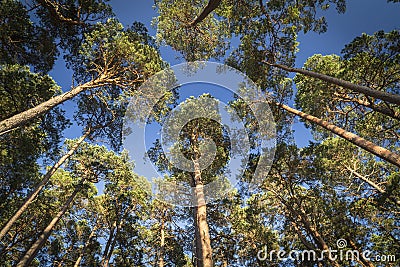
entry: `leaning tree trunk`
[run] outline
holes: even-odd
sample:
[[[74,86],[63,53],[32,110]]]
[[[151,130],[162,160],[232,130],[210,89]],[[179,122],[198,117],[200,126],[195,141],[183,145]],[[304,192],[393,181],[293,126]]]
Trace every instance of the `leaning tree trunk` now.
[[[105,76],[102,75],[97,79],[78,86],[71,90],[67,92],[60,95],[54,97],[32,108],[22,112],[0,122],[0,135],[1,135],[28,122],[30,120],[36,118],[42,114],[46,113],[56,106],[76,96],[87,89],[92,88],[98,86],[105,81]]]
[[[193,160],[195,173],[194,172],[195,188],[195,205],[194,212],[196,239],[196,249],[197,267],[213,267],[212,255],[212,251],[210,239],[209,228],[207,221],[207,211],[204,193],[204,189],[203,184],[201,178],[201,173],[198,160]]]
[[[109,266],[109,263],[112,255],[114,251],[117,239],[119,235],[120,229],[121,229],[125,219],[125,215],[130,214],[128,213],[132,210],[128,208],[120,218],[118,225],[117,222],[117,218],[113,223],[113,224],[110,230],[110,235],[107,242],[105,249],[103,253],[101,262],[100,266],[107,267]]]
[[[379,91],[365,86],[359,85],[343,80],[333,77],[319,73],[302,69],[294,68],[279,64],[270,63],[265,61],[262,61],[267,64],[271,66],[276,67],[289,72],[299,73],[304,75],[322,80],[327,82],[333,84],[343,87],[368,96],[383,100],[384,101],[395,104],[400,105],[400,95],[387,93],[388,92]]]
[[[359,255],[360,255],[359,260],[363,266],[368,267],[375,267],[375,265],[370,261],[366,258],[364,256],[362,252],[358,247],[353,241],[352,239],[348,238],[350,246],[355,250],[360,252]]]
[[[119,234],[122,224],[123,221],[121,220],[119,224],[117,226],[115,235],[109,250],[105,260],[104,265],[103,267],[109,267],[109,263],[111,259],[111,257],[114,252],[115,247],[117,239],[117,238],[119,235]]]
[[[191,26],[195,26],[199,23],[203,21],[209,14],[219,6],[222,0],[209,0],[209,1],[207,5],[202,11],[189,25]]]
[[[310,233],[313,238],[319,246],[321,250],[327,251],[331,250],[327,244],[320,233],[311,223],[308,218],[306,213],[303,208],[301,208],[299,214],[300,219],[301,217],[301,221],[306,229],[308,233]],[[333,266],[337,267],[341,266],[335,260],[328,257],[328,259],[331,263]]]
[[[81,186],[85,179],[82,179],[77,186],[62,208],[52,220],[44,230],[37,240],[31,246],[16,266],[19,267],[28,267],[38,252],[43,246],[52,232],[54,228],[58,223],[62,216],[65,214],[76,195],[81,190]]]
[[[400,167],[400,156],[392,152],[385,148],[379,146],[357,135],[347,131],[335,125],[313,116],[297,110],[283,104],[275,103],[277,106],[282,108],[289,112],[298,116],[314,124],[318,125],[331,132],[356,145],[388,162]]]
[[[91,129],[89,128],[85,133],[64,156],[60,158],[58,162],[54,164],[50,170],[45,174],[43,178],[33,191],[30,194],[22,205],[13,216],[2,229],[0,232],[0,240],[6,235],[13,225],[20,217],[25,211],[31,203],[32,203],[43,188],[48,182],[52,176],[63,163],[77,150],[80,145],[90,133]]]
[[[382,114],[388,116],[392,118],[400,121],[400,112],[398,112],[386,106],[382,105],[376,105],[373,103],[356,98],[348,97],[346,97],[339,95],[336,96],[343,98],[344,100],[348,100],[352,102],[363,106],[373,110]]]

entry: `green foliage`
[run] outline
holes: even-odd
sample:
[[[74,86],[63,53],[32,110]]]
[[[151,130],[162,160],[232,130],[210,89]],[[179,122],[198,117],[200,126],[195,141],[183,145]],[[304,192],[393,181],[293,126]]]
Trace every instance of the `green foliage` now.
[[[203,141],[209,139],[215,143],[216,154],[214,159],[210,165],[202,171],[202,175],[203,183],[206,184],[212,181],[225,170],[227,161],[229,160],[229,142],[227,138],[227,134],[221,126],[216,120],[220,119],[219,115],[214,111],[218,110],[218,102],[212,98],[209,94],[204,94],[197,98],[191,97],[187,99],[179,105],[179,110],[177,114],[173,119],[164,136],[164,141],[172,145],[171,154],[182,154],[187,160],[195,160],[203,157],[203,159],[208,157],[211,150],[211,144]],[[175,162],[169,162],[161,148],[160,140],[156,140],[155,145],[149,149],[148,154],[160,170],[164,171],[179,180],[182,179],[190,186],[192,177],[187,173],[174,166]],[[173,137],[175,133],[179,133],[179,140],[173,140],[167,139]],[[186,118],[196,118],[190,121],[186,123]],[[196,119],[198,114],[200,117]],[[183,129],[179,129],[182,125]]]
[[[298,74],[294,79],[297,88],[296,103],[304,112],[329,121],[349,131],[355,132],[359,135],[365,137],[381,146],[394,145],[398,142],[399,125],[397,115],[399,111],[398,107],[358,93],[353,92],[314,78]],[[400,65],[398,49],[399,31],[394,31],[387,33],[380,31],[371,36],[365,34],[356,38],[343,49],[344,56],[330,55],[326,56],[316,55],[310,57],[304,65],[305,69],[342,79],[353,83],[367,86],[373,89],[395,94],[399,93],[399,75]],[[313,130],[317,128],[307,123]]]
[[[0,17],[2,18],[0,22],[0,64],[11,64],[30,65],[34,66],[36,71],[48,72],[53,66],[58,53],[53,37],[49,35],[45,28],[35,25],[31,20],[25,6],[20,1],[10,0],[5,0],[0,2]]]
[[[146,32],[143,36],[144,27],[135,23],[134,27],[123,30],[123,26],[115,19],[108,19],[106,23],[98,23],[92,31],[85,36],[85,41],[82,45],[78,56],[75,63],[78,75],[87,75],[100,76],[102,75],[110,81],[121,87],[132,87],[139,82],[143,82],[145,78],[161,70],[164,66],[164,64],[155,48],[150,45]]]
[[[63,56],[68,60],[78,54],[79,48],[84,38],[84,34],[88,33],[92,30],[93,26],[96,22],[103,21],[103,22],[113,14],[111,7],[107,4],[108,0],[85,0],[81,1],[67,0],[38,0],[39,5],[34,9],[35,14],[46,31],[55,39],[59,40],[58,46],[67,53]]]
[[[125,113],[128,99],[141,84],[150,76],[163,69],[166,65],[162,60],[155,46],[152,38],[148,35],[147,30],[142,23],[135,23],[126,29],[115,19],[110,19],[105,23],[98,23],[86,38],[80,49],[80,55],[74,59],[75,73],[76,79],[92,81],[95,76],[100,81],[100,85],[80,95],[78,102],[78,109],[75,116],[79,124],[93,128],[91,136],[97,138],[106,136],[112,148],[118,151],[121,145],[123,117]]]
[[[40,118],[12,131],[0,136],[0,181],[1,185],[0,196],[2,200],[0,205],[2,224],[17,208],[23,198],[27,193],[27,189],[33,187],[37,182],[40,176],[40,166],[37,161],[44,156],[48,155],[52,158],[57,156],[58,144],[62,136],[62,131],[69,124],[60,109],[54,109],[52,112]],[[4,119],[16,114],[52,97],[60,92],[59,88],[49,76],[30,72],[29,68],[16,65],[1,65],[0,70],[0,120]]]
[[[193,27],[188,24],[199,14],[204,7],[206,1],[200,0],[183,1],[169,0],[159,0],[157,4],[159,15],[153,22],[157,27],[157,39],[160,44],[165,44],[170,46],[176,50],[182,53],[183,57],[188,61],[205,60],[210,58],[222,56],[227,46],[224,36],[227,30],[226,27],[213,17],[208,17],[200,24]]]

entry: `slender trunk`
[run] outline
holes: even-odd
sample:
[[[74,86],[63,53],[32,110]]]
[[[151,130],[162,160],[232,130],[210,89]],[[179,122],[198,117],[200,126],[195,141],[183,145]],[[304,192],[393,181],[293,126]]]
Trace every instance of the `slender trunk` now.
[[[35,242],[29,249],[21,259],[17,265],[17,267],[25,267],[29,266],[32,261],[35,257],[37,253],[42,247],[45,243],[52,232],[54,228],[58,223],[62,216],[65,214],[73,200],[77,194],[81,189],[81,186],[84,181],[84,179],[82,179],[66,202],[63,206],[62,208],[52,220],[44,230],[37,240]]]
[[[207,5],[202,11],[189,25],[191,26],[195,26],[199,23],[203,21],[209,14],[219,6],[222,0],[209,0],[209,1]]]
[[[197,233],[196,234],[196,247],[197,267],[213,267],[212,256],[212,251],[210,239],[209,228],[207,221],[207,211],[204,193],[204,189],[203,184],[201,178],[201,173],[198,160],[193,160],[195,173],[194,177],[195,183],[195,198],[196,202],[195,213],[195,225]]]
[[[361,93],[365,95],[386,101],[395,104],[400,105],[400,95],[388,93],[386,92],[375,90],[371,88],[365,86],[359,85],[343,80],[333,77],[319,73],[314,72],[303,69],[294,68],[279,64],[270,63],[263,61],[265,63],[271,66],[276,67],[289,72],[299,73],[304,75],[322,80],[327,82],[333,84]]]
[[[28,207],[34,200],[43,188],[48,182],[52,176],[63,163],[70,157],[71,157],[80,145],[90,133],[91,129],[89,128],[85,133],[64,156],[60,158],[58,162],[54,164],[50,170],[45,174],[43,178],[33,191],[30,194],[22,205],[13,216],[2,229],[0,232],[0,240],[6,235],[13,225],[19,218]]]
[[[119,235],[120,230],[122,225],[123,219],[121,219],[120,223],[117,225],[115,234],[112,242],[107,255],[105,260],[104,267],[108,267],[109,265],[110,260],[112,255],[114,251],[115,246],[117,239],[117,238]]]
[[[314,241],[318,246],[321,250],[325,250],[328,251],[329,247],[319,232],[316,227],[314,227],[308,218],[307,214],[301,205],[300,207],[295,209],[292,204],[290,204],[281,196],[274,189],[267,187],[266,189],[275,195],[281,202],[286,208],[291,215],[292,215],[293,221],[297,221],[301,222],[305,229],[312,237]],[[328,257],[327,259],[331,262],[333,266],[338,267],[339,267],[339,265],[335,260]]]
[[[195,249],[193,258],[192,262],[193,266],[197,267],[202,265],[203,264],[201,256],[202,254],[201,246],[201,242],[198,240],[201,240],[199,228],[197,219],[198,209],[196,205],[194,208],[193,206],[193,217],[195,233],[195,240],[194,245]]]
[[[375,265],[373,264],[368,260],[364,257],[363,253],[360,253],[360,255],[359,260],[363,266],[370,267],[374,267]],[[360,252],[360,251],[357,245],[350,239],[349,238],[349,243],[351,247],[355,250],[359,251]]]
[[[283,104],[276,103],[277,106],[282,108],[289,112],[298,116],[310,122],[320,126],[329,131],[356,145],[373,154],[388,162],[392,163],[398,167],[400,167],[400,156],[396,154],[365,139],[357,135],[347,131],[335,125],[313,116],[297,110]]]
[[[295,221],[290,222],[296,231],[298,236],[301,241],[307,248],[307,249],[312,250],[316,249],[315,248],[311,243],[307,241],[306,237],[305,237]]]
[[[91,240],[95,234],[97,229],[97,224],[92,230],[82,249],[81,249],[78,257],[74,264],[74,267],[79,267],[80,264],[82,260],[84,253],[86,249],[89,245]]]
[[[106,244],[106,246],[102,256],[101,264],[99,265],[103,266],[107,266],[108,264],[107,258],[109,249],[110,249],[112,243],[114,238],[114,232],[116,228],[118,222],[114,221],[112,226],[110,230],[110,234]]]
[[[381,187],[377,184],[370,180],[366,177],[353,170],[347,166],[345,166],[346,169],[356,176],[356,177],[370,185],[372,187],[380,193],[382,194],[386,194],[386,191]],[[392,196],[388,196],[389,199],[397,205],[400,206],[400,200],[399,200]]]
[[[127,215],[132,211],[132,208],[129,208],[124,211],[120,217],[119,222],[117,225],[118,216],[111,227],[110,231],[110,235],[107,242],[105,249],[103,253],[101,263],[100,265],[104,267],[108,267],[109,265],[110,260],[114,250],[117,239],[119,235],[120,230],[122,227]]]
[[[312,224],[309,220],[306,213],[303,208],[300,208],[299,216],[300,216],[302,222],[306,229],[313,237],[317,244],[319,244],[320,249],[325,250],[329,250],[329,246],[326,243],[322,236],[319,232]]]
[[[164,263],[165,243],[165,216],[164,211],[163,209],[162,214],[160,229],[160,252],[158,264],[158,267],[164,267]]]
[[[300,212],[298,213],[302,223],[307,231],[313,238],[318,245],[321,250],[329,251],[330,249],[320,233],[319,232],[311,223],[308,218],[306,213],[303,208],[300,208]],[[329,258],[328,259],[332,264],[333,266],[337,267],[341,266],[333,259]]]
[[[26,123],[30,120],[35,118],[49,111],[56,106],[74,97],[87,89],[95,87],[100,85],[101,81],[105,80],[105,76],[101,76],[100,78],[93,81],[88,82],[82,85],[80,85],[67,92],[60,95],[54,97],[32,108],[22,112],[0,122],[0,135],[1,135],[10,130],[18,127]]]

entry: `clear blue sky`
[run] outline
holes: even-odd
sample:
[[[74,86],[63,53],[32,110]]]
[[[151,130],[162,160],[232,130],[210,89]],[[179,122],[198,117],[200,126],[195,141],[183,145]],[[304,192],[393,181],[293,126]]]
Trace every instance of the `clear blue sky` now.
[[[330,54],[334,53],[339,54],[344,45],[363,33],[371,34],[379,30],[383,30],[388,31],[399,27],[400,23],[400,4],[388,3],[384,0],[349,0],[347,6],[346,14],[338,14],[334,8],[322,13],[327,17],[328,25],[328,31],[323,34],[317,34],[310,32],[305,35],[299,34],[300,47],[300,51],[297,56],[296,66],[301,67],[308,57],[318,53],[323,54]],[[128,25],[135,21],[139,21],[145,24],[148,28],[151,34],[155,34],[155,30],[151,25],[152,18],[157,15],[156,11],[153,7],[155,1],[151,0],[111,0],[110,2],[118,19],[125,25]],[[59,60],[51,74],[64,91],[70,90],[72,71],[66,70],[64,60]],[[299,146],[306,146],[311,136],[298,122],[293,125],[295,132],[295,139]],[[176,59],[177,54],[168,47],[161,47],[162,57],[172,65],[183,62],[181,59]],[[81,134],[74,126],[66,132],[66,137],[71,138],[77,137]],[[64,105],[64,109],[71,113],[75,106],[72,100]]]

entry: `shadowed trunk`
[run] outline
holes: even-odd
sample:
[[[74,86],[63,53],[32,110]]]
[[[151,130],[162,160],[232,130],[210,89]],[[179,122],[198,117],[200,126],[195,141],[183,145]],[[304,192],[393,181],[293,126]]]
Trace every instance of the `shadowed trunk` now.
[[[86,249],[89,245],[91,240],[95,234],[98,227],[97,224],[92,230],[86,241],[84,245],[80,251],[79,255],[77,259],[74,264],[74,267],[79,267],[80,264],[82,260],[84,253]]]
[[[81,189],[81,186],[85,179],[82,179],[79,184],[75,187],[75,189],[71,195],[65,203],[62,208],[52,220],[39,237],[34,243],[28,250],[16,266],[19,267],[29,267],[32,261],[35,257],[37,253],[43,246],[52,232],[54,228],[58,223],[62,216],[65,214],[73,200],[77,194]]]
[[[22,205],[13,216],[2,229],[0,232],[0,240],[6,235],[13,225],[20,217],[25,211],[31,203],[32,203],[43,188],[48,182],[52,176],[63,163],[77,150],[80,145],[90,133],[91,129],[89,128],[85,133],[64,156],[60,158],[58,162],[54,164],[52,168],[48,171],[40,182],[34,190],[30,194]]]
[[[304,75],[322,80],[332,84],[334,84],[354,91],[372,97],[394,104],[400,105],[400,95],[387,93],[388,92],[379,91],[365,86],[359,85],[330,76],[303,69],[294,68],[279,64],[270,63],[265,61],[262,61],[270,66],[276,67],[289,72],[299,73]]]
[[[106,244],[106,246],[103,253],[101,263],[100,265],[102,266],[106,266],[108,265],[108,261],[107,257],[109,253],[108,253],[112,244],[115,234],[116,227],[118,222],[114,221],[112,226],[110,230],[110,234]]]
[[[160,228],[160,249],[159,256],[158,267],[164,267],[165,247],[165,217],[164,208],[162,211],[161,225]]]
[[[207,5],[202,11],[190,24],[190,26],[195,26],[199,23],[203,21],[207,16],[219,6],[222,0],[209,0],[209,1]]]

